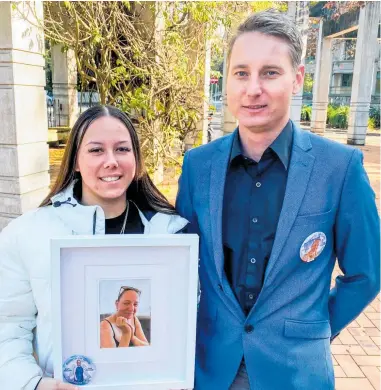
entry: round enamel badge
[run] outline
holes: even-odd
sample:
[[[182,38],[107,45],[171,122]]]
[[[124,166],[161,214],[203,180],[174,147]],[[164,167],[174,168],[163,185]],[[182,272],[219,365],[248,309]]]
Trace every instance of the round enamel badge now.
[[[306,262],[310,262],[316,259],[320,255],[324,248],[326,244],[326,235],[322,232],[315,232],[306,238],[301,246],[300,251],[300,257],[302,261]]]
[[[79,385],[86,385],[90,382],[92,378],[95,373],[95,366],[89,358],[85,356],[81,355],[74,355],[65,360],[63,367],[63,376],[65,381],[72,384]]]

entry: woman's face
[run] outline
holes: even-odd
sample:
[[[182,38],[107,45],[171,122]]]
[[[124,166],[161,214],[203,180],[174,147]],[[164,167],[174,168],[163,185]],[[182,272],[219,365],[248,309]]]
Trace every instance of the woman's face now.
[[[136,291],[128,290],[123,293],[119,300],[120,301],[116,301],[116,305],[117,315],[120,316],[124,317],[127,319],[131,319],[136,313],[138,308],[139,302],[139,296]]]
[[[122,122],[113,117],[106,116],[97,119],[90,125],[85,133],[78,151],[76,169],[81,174],[82,180],[82,198],[89,204],[100,204],[116,200],[125,200],[125,194],[128,188],[135,176],[136,168],[136,162],[132,147],[132,141],[128,130]]]

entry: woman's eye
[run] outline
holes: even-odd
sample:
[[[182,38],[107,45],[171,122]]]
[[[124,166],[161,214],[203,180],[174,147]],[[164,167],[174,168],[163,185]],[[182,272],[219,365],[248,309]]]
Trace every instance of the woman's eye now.
[[[119,151],[124,152],[128,152],[132,150],[128,147],[120,147],[116,150]]]
[[[97,147],[98,148],[93,148],[89,150],[89,153],[98,153],[102,151],[102,149]]]

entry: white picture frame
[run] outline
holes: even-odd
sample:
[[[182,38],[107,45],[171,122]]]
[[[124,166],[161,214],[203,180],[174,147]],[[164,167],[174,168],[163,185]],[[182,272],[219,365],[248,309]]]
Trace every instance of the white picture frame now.
[[[84,356],[91,359],[95,366],[95,373],[90,382],[83,387],[100,390],[162,390],[191,389],[194,385],[194,372],[198,279],[198,236],[194,234],[168,235],[120,235],[74,236],[51,239],[52,277],[53,356],[55,378],[63,380],[63,364],[70,356],[77,355]],[[143,310],[141,321],[149,322],[149,345],[139,348],[100,348],[100,320],[114,303],[116,286],[127,282],[142,290],[141,299]]]

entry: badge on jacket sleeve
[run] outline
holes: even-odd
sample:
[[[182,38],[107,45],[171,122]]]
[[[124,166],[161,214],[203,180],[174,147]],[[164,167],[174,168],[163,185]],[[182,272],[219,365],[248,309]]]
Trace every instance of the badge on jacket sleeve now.
[[[90,382],[92,378],[95,373],[95,366],[89,358],[85,356],[81,355],[74,355],[65,360],[63,367],[63,377],[66,382],[77,385],[86,385]]]
[[[301,246],[300,251],[300,257],[302,261],[306,262],[310,262],[316,259],[320,255],[324,248],[326,244],[326,235],[322,232],[315,232],[306,238]]]

